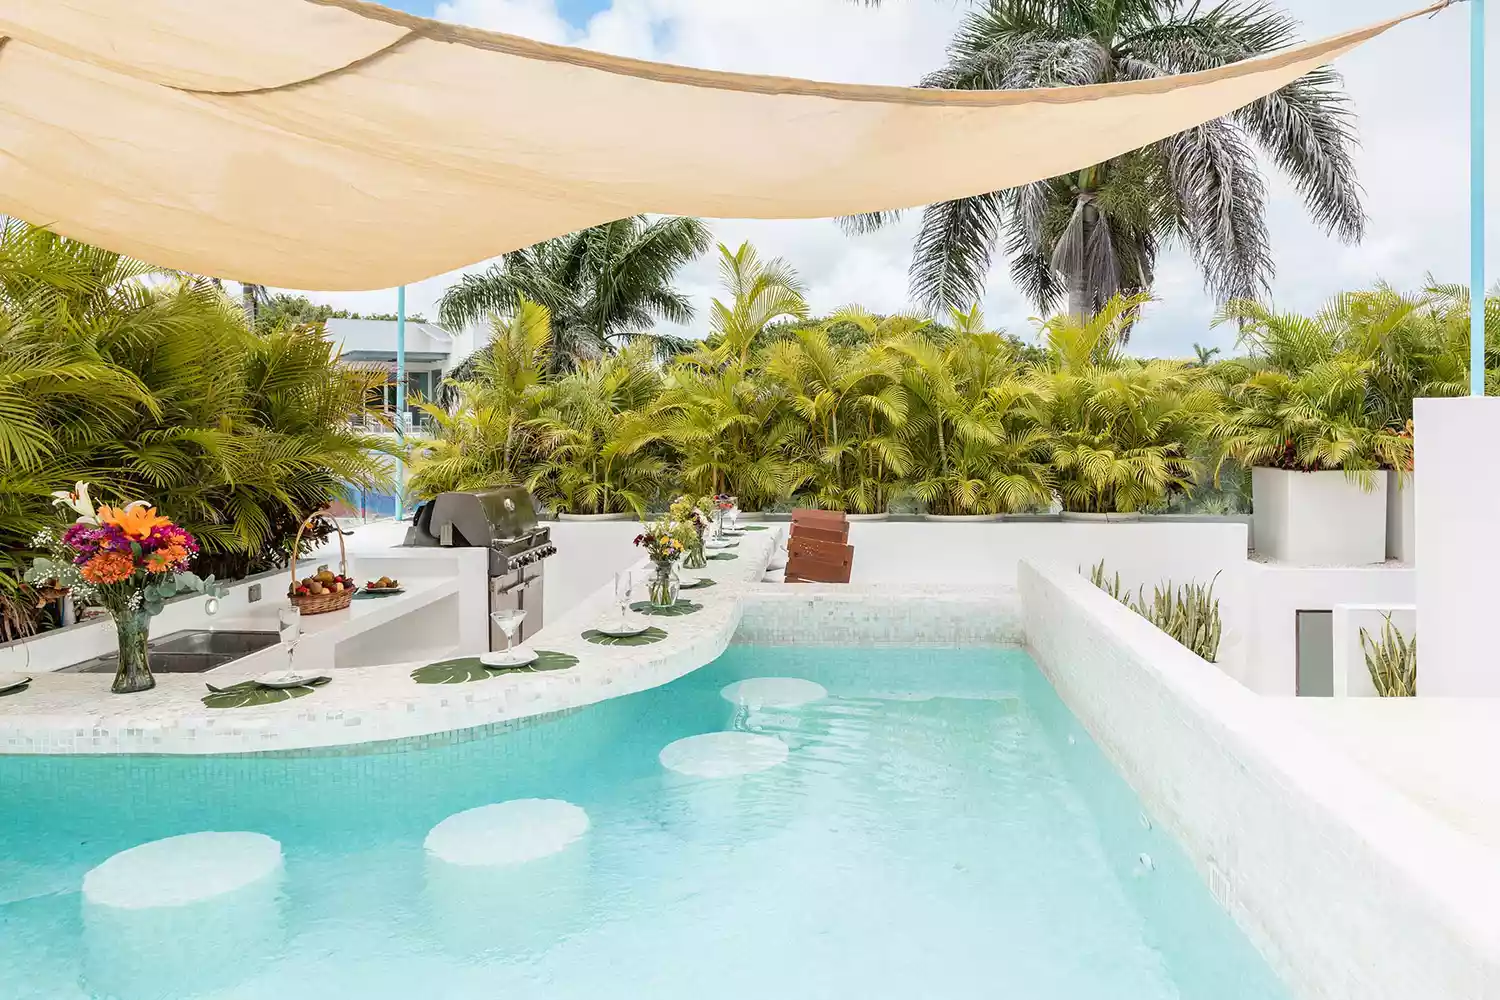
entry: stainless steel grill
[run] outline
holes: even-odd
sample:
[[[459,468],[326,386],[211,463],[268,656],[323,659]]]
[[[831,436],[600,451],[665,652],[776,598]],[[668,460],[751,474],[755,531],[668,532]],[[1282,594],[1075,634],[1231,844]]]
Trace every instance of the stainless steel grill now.
[[[517,608],[527,612],[518,637],[523,641],[543,626],[543,586],[545,559],[557,552],[550,540],[550,528],[539,525],[535,500],[528,491],[519,487],[501,487],[480,491],[443,493],[417,510],[405,540],[407,546],[486,547],[489,551],[489,611]],[[490,649],[503,648],[503,634],[491,623]]]

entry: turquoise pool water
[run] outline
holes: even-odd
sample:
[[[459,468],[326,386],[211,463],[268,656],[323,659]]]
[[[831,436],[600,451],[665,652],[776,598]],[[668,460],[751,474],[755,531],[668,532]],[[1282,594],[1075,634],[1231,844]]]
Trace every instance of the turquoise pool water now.
[[[1287,1000],[1286,994],[1165,835],[1142,822],[1140,805],[1019,650],[897,650],[735,647],[716,662],[667,687],[467,742],[382,754],[288,758],[0,758],[0,997],[61,999],[102,996],[261,1000],[467,998],[796,1000],[910,998],[1041,1000]],[[238,893],[166,914],[131,910],[105,922],[88,913],[80,889],[85,873],[119,851],[160,838],[206,830],[259,832],[281,842],[285,871],[270,893]],[[497,871],[456,870],[428,858],[423,841],[446,817],[487,804],[531,798],[567,801],[587,813],[587,830],[558,854]],[[784,742],[786,759],[741,777],[696,778],[663,768],[659,752],[682,737],[718,731],[754,733]],[[726,684],[753,677],[798,677],[822,684],[829,696],[796,708],[743,708],[720,696]]]

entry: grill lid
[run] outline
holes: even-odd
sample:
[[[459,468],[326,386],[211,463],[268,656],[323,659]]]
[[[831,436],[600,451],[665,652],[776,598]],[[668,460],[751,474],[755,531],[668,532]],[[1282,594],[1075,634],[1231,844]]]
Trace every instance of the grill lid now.
[[[491,489],[469,492],[453,492],[441,494],[419,511],[407,544],[424,545],[441,544],[445,529],[451,529],[451,544],[459,546],[516,548],[511,543],[547,535],[546,530],[539,528],[535,502],[529,492],[520,487],[499,487]]]

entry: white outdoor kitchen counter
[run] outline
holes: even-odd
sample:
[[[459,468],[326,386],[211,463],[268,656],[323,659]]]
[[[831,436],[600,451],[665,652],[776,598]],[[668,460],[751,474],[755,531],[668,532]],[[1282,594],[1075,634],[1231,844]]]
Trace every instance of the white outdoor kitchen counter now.
[[[612,646],[590,643],[581,636],[611,604],[611,584],[552,621],[528,640],[529,647],[574,655],[580,662],[567,670],[507,674],[463,684],[418,684],[409,676],[414,669],[452,652],[372,666],[339,666],[335,652],[353,640],[356,658],[369,654],[372,640],[400,653],[399,621],[421,619],[411,613],[465,597],[461,589],[485,587],[461,574],[446,578],[408,580],[405,595],[356,602],[346,611],[307,617],[296,670],[331,675],[332,682],[304,696],[266,706],[211,709],[202,704],[206,681],[223,687],[285,665],[284,649],[272,647],[204,674],[159,674],[153,691],[117,696],[109,691],[111,675],[30,672],[35,679],[27,690],[0,698],[0,754],[229,754],[299,750],[396,740],[474,728],[577,707],[667,683],[714,659],[726,648],[741,616],[741,595],[762,576],[777,534],[774,530],[745,534],[730,560],[712,560],[704,573],[716,581],[713,587],[683,593],[703,609],[692,615],[652,619],[668,636],[649,646]],[[214,622],[216,628],[232,628],[243,623],[233,616]]]

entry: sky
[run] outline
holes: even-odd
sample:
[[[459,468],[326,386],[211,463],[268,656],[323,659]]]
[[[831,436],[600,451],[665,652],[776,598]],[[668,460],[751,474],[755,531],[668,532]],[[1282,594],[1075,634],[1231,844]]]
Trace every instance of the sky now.
[[[1268,162],[1269,220],[1277,269],[1272,295],[1276,308],[1310,312],[1337,292],[1384,280],[1403,288],[1419,288],[1429,274],[1441,281],[1468,282],[1467,8],[1462,6],[1399,27],[1338,62],[1358,114],[1361,149],[1356,157],[1370,221],[1363,243],[1346,247],[1308,221],[1297,195]],[[873,10],[854,0],[396,0],[395,5],[425,16],[624,55],[714,69],[767,73],[846,82],[912,85],[943,62],[945,46],[968,9],[966,0],[888,0]],[[910,310],[906,275],[918,214],[912,211],[899,224],[870,235],[847,237],[833,221],[709,220],[716,239],[733,247],[748,238],[764,256],[783,256],[804,278],[815,314],[856,303],[879,313]],[[1132,350],[1147,355],[1188,355],[1194,343],[1232,347],[1233,331],[1211,326],[1215,308],[1190,257],[1174,248],[1159,261],[1155,301],[1132,337]],[[1281,0],[1311,40],[1405,12],[1426,0]],[[982,303],[990,325],[1024,337],[1034,335],[1033,309],[1012,285],[1001,260],[991,274]],[[719,292],[713,254],[684,269],[677,284],[698,306],[699,320],[687,332],[703,333],[709,300]],[[366,312],[394,311],[395,290],[309,295],[316,300]],[[408,287],[408,309],[435,319],[437,298],[456,276],[446,274]],[[1491,156],[1488,182],[1500,200],[1500,156]],[[1489,107],[1500,108],[1499,66],[1490,73]],[[1500,18],[1491,18],[1490,51],[1500,53]],[[1496,212],[1486,224],[1489,245],[1494,246]]]

